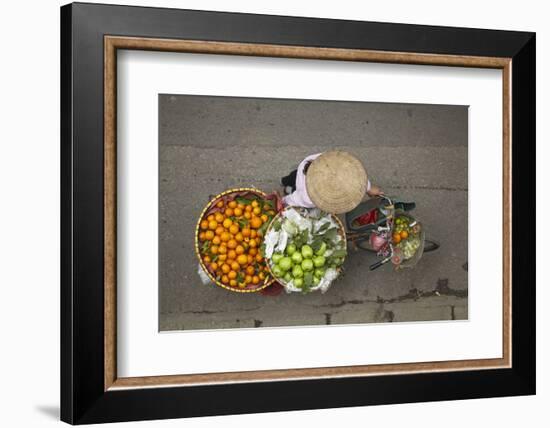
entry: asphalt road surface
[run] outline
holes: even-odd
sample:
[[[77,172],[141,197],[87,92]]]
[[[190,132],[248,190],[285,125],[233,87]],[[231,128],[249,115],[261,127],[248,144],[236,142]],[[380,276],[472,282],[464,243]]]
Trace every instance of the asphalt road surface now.
[[[159,100],[160,180],[159,245],[159,330],[177,330],[384,322],[463,320],[468,318],[468,108],[464,106],[308,101],[168,95],[160,95]],[[416,202],[415,214],[425,225],[427,235],[442,243],[438,251],[426,254],[415,268],[395,272],[389,265],[372,272],[367,267],[375,261],[375,255],[350,251],[345,263],[345,274],[325,293],[266,296],[256,293],[243,294],[230,292],[214,285],[202,285],[197,272],[197,260],[194,251],[194,230],[198,216],[211,196],[232,187],[256,187],[268,192],[280,188],[279,178],[293,169],[306,155],[338,148],[352,152],[364,162],[371,180],[388,194]]]

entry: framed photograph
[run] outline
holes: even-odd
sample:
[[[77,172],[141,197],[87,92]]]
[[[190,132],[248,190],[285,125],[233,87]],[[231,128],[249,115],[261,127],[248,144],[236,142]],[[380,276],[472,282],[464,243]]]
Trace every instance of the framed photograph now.
[[[77,424],[534,394],[535,390],[535,144],[535,37],[534,33],[75,3],[61,7],[61,223],[61,420]]]

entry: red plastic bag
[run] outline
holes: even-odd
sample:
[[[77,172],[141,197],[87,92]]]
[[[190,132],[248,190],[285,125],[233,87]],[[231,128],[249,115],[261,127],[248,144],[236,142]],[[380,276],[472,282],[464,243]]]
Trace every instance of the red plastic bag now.
[[[378,210],[374,209],[356,218],[355,222],[362,226],[368,224],[375,223],[377,220],[378,214]]]

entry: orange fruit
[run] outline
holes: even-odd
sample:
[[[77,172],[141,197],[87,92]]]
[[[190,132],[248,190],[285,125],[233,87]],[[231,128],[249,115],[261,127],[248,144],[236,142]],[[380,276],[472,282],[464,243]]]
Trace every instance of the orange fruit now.
[[[229,283],[229,279],[227,275],[223,275],[221,279],[221,281],[223,284],[227,284]]]
[[[244,211],[245,207],[245,205],[241,203],[240,203],[236,206],[239,208]]]
[[[250,237],[251,232],[250,228],[246,227],[247,228],[243,228],[242,233],[243,237]]]
[[[257,207],[253,208],[253,213],[256,215],[260,215],[261,211],[261,208],[260,207]]]
[[[261,217],[260,217],[263,223],[267,222],[269,218],[266,214],[262,214]]]
[[[265,278],[265,274],[263,271],[258,274],[260,275],[258,275],[260,280],[264,280]]]
[[[214,220],[210,221],[209,222],[208,228],[211,230],[215,230],[218,226],[218,223]]]
[[[245,208],[245,212],[251,212],[253,208],[251,205],[247,205]]]
[[[257,249],[255,246],[254,248],[250,248],[248,252],[250,254],[254,256],[256,255],[258,250]]]
[[[205,238],[205,232],[200,232],[199,234],[199,238],[200,240],[204,240]]]
[[[224,213],[225,213],[226,217],[227,215],[228,217],[233,216],[234,213],[232,208],[227,208]]]
[[[216,203],[216,207],[221,208],[222,208],[224,204],[223,200],[221,200]]]
[[[223,221],[223,227],[227,229],[229,229],[232,225],[233,223],[231,219],[227,218]]]
[[[236,251],[232,249],[227,252],[227,257],[230,259],[235,259],[237,255]]]
[[[230,233],[235,235],[236,234],[239,232],[239,228],[238,224],[233,224],[229,227],[229,231]]]
[[[202,220],[200,224],[201,229],[205,230],[209,228],[208,227],[209,224],[208,220]]]
[[[250,264],[254,261],[254,257],[252,255],[248,254],[247,257],[247,263]]]
[[[253,229],[257,229],[261,227],[262,223],[261,219],[257,217],[253,217],[250,221],[250,225]]]
[[[215,234],[218,235],[220,235],[226,230],[222,227],[224,226],[218,226],[215,230]]]
[[[254,273],[254,267],[249,265],[249,266],[246,267],[246,273],[249,275],[253,275]]]
[[[212,240],[214,237],[215,236],[213,231],[211,230],[209,230],[205,232],[205,236],[204,234],[206,240]]]
[[[239,233],[235,234],[234,239],[238,242],[242,242],[244,238],[243,237],[242,233],[241,232],[237,232]]]
[[[401,235],[398,233],[394,233],[393,236],[393,242],[394,244],[398,244],[401,240]]]
[[[208,216],[207,219],[209,222],[212,221],[216,220],[215,219],[215,216],[212,214]]]
[[[255,239],[251,239],[249,243],[250,247],[251,248],[255,248],[257,245],[257,241]]]
[[[233,261],[231,264],[231,269],[234,271],[238,271],[240,268],[240,266],[238,262],[237,261]]]
[[[246,219],[250,219],[251,217],[251,216],[250,212],[246,212],[243,214]]]
[[[218,249],[218,253],[222,255],[226,254],[227,252],[227,247],[223,245],[220,245]]]
[[[257,200],[253,200],[251,204],[251,205],[253,208],[258,207],[259,207],[259,204]]]
[[[261,254],[257,254],[256,257],[256,261],[260,263],[261,262],[263,261],[263,256]]]
[[[408,238],[408,232],[405,230],[401,231],[401,235],[400,233],[402,239],[404,239]]]
[[[226,263],[224,263],[221,267],[222,272],[225,273],[225,274],[230,272],[231,270],[230,266]]]
[[[233,200],[234,201],[230,201],[227,205],[231,208],[236,208],[237,206],[237,202]]]
[[[250,275],[246,275],[245,278],[245,283],[248,284],[252,282],[252,276]]]
[[[233,287],[237,286],[237,282],[236,279],[232,279],[229,281],[229,285]]]
[[[216,245],[219,245],[221,242],[221,240],[219,236],[214,236],[212,240],[212,243]]]
[[[232,239],[227,242],[227,247],[231,249],[235,249],[237,245],[238,245],[236,240]]]
[[[211,261],[211,260],[210,256],[206,255],[205,257],[204,255],[203,261],[207,263],[210,263]]]
[[[234,211],[234,215],[238,217],[241,216],[242,216],[243,212],[244,211],[240,208],[235,208]]]
[[[210,266],[215,272],[218,268],[218,264],[216,262],[212,262]]]
[[[219,253],[218,252],[219,247],[216,245],[212,245],[211,249],[210,247],[210,252],[215,255]]]
[[[254,275],[252,279],[252,283],[254,284],[258,284],[260,281],[260,280],[259,276],[255,275]]]
[[[242,255],[238,255],[237,260],[237,261],[240,265],[244,265],[248,263],[248,257],[244,254],[240,254]]]
[[[227,254],[218,254],[218,259],[221,263],[222,262],[226,261],[227,257]],[[221,250],[221,247],[220,248]]]
[[[215,213],[215,221],[219,222],[217,223],[222,223],[224,220],[224,216],[220,212],[216,212],[218,213]]]
[[[239,255],[244,253],[244,247],[241,245],[237,245],[237,247],[235,249],[236,254]]]
[[[220,236],[220,238],[222,242],[226,242],[230,240],[231,239],[231,235],[227,232],[223,232]]]
[[[233,270],[231,271],[227,274],[229,279],[235,279],[237,276],[237,272]]]

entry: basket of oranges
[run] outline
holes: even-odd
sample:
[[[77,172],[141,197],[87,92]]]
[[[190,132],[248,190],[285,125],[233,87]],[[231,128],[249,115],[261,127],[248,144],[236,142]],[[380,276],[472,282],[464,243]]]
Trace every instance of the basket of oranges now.
[[[270,275],[261,251],[265,231],[276,213],[277,207],[275,201],[267,198],[265,193],[257,189],[251,188],[239,188],[228,190],[213,197],[203,210],[197,224],[195,238],[195,248],[201,268],[215,284],[225,289],[236,292],[257,292],[271,285],[274,280]]]

